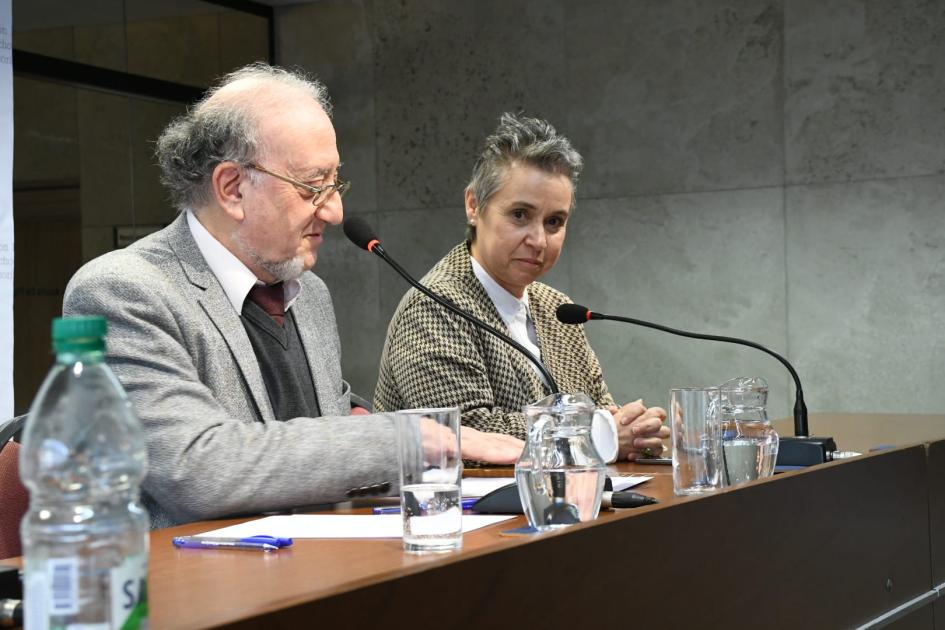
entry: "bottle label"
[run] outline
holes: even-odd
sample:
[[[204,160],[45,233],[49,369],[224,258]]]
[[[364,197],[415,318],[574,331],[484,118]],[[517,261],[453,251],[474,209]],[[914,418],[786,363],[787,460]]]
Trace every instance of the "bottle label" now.
[[[70,623],[68,618],[80,613],[79,581],[80,575],[80,560],[76,558],[53,558],[38,567],[27,565],[24,574],[24,598],[25,626],[33,630],[67,627],[73,630],[86,629],[142,630],[148,627],[147,580],[147,554],[127,557],[121,565],[110,570],[110,623],[80,624]]]
[[[78,560],[74,558],[57,558],[48,560],[48,574],[50,582],[50,614],[55,616],[76,614],[79,610],[78,591]]]
[[[126,630],[135,630],[147,628],[148,609],[147,596],[147,554],[127,557],[120,566],[111,570],[111,612],[112,628]]]

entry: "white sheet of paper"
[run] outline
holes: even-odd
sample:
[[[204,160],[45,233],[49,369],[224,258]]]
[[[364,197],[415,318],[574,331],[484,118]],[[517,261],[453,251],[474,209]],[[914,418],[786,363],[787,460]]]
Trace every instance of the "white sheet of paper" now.
[[[462,497],[481,497],[496,489],[516,482],[512,477],[468,477],[462,479]],[[613,491],[618,492],[633,487],[651,479],[653,476],[641,475],[634,475],[624,476],[616,475],[610,477],[613,485]]]
[[[652,476],[644,475],[636,475],[622,476],[619,475],[610,477],[612,482],[614,492],[618,492],[630,488],[634,487],[647,481],[653,478]]]
[[[199,534],[197,536],[231,537],[246,537],[258,535],[265,535],[278,537],[331,539],[354,538],[360,539],[377,538],[402,538],[402,518],[400,514],[378,515],[316,514],[318,515],[280,515],[267,517]],[[471,515],[463,514],[462,521],[464,533],[511,519],[516,517],[507,515]]]

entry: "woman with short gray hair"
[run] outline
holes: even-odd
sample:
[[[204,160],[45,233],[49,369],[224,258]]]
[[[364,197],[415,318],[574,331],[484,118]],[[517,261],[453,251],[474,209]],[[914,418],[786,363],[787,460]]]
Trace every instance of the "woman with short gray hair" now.
[[[547,121],[505,113],[479,155],[465,193],[466,239],[435,265],[422,281],[431,289],[515,339],[547,368],[563,393],[585,392],[598,406],[593,433],[597,448],[608,461],[658,455],[669,432],[663,424],[666,412],[656,407],[647,409],[640,400],[618,407],[604,382],[600,366],[582,328],[557,322],[555,309],[570,298],[537,280],[555,266],[575,204],[575,187],[583,165],[581,155]],[[544,398],[550,391],[535,367],[518,351],[453,314],[412,288],[404,297],[390,323],[380,367],[374,403],[377,411],[427,407],[459,406],[463,424],[482,431],[502,433],[524,439],[526,429],[522,406]]]

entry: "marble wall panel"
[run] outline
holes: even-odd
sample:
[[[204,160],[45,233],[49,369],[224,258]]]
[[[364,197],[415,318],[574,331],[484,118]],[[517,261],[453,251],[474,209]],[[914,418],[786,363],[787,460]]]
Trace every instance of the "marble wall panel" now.
[[[345,212],[350,213],[370,212],[378,208],[376,180],[374,94],[373,75],[374,69],[372,40],[370,34],[370,16],[362,0],[327,0],[319,3],[280,8],[276,12],[277,59],[280,64],[300,67],[316,76],[325,83],[334,106],[333,120],[337,134],[339,150],[343,164],[342,177],[352,181],[352,188],[345,198]]]
[[[69,86],[14,76],[13,83],[14,114],[16,118],[16,135],[14,139],[13,181],[18,187],[42,185],[48,183],[55,185],[69,184],[76,185],[79,180],[79,145],[77,123],[76,89]]]
[[[378,266],[382,263],[373,256],[351,244],[344,235],[339,226],[331,226],[326,233],[325,239],[319,250],[316,264],[313,271],[324,280],[331,293],[342,346],[342,362],[344,378],[350,382],[355,393],[371,400],[387,322],[379,316],[380,270]],[[373,215],[366,215],[369,220],[374,221]]]
[[[83,227],[125,225],[132,224],[132,176],[129,118],[129,105],[127,97],[113,94],[88,90],[77,90],[80,190]]]
[[[71,60],[76,60],[76,53],[73,27],[63,26],[51,28],[36,28],[28,30],[18,30],[14,27],[13,38],[13,48],[62,59]],[[14,25],[18,16],[14,12]]]
[[[82,250],[81,257],[82,264],[111,251],[115,249],[114,242],[114,231],[112,226],[96,226],[94,227],[83,227],[81,233]]]
[[[796,358],[798,370],[805,375],[808,406],[819,411],[921,413],[945,412],[945,390],[942,386],[942,373],[945,360],[945,199],[945,176],[839,184],[791,187],[787,194],[789,329],[791,356]]]
[[[592,197],[724,189],[778,185],[782,179],[781,55],[782,13],[777,0],[760,0],[629,2],[565,0],[568,124],[577,148],[585,154],[587,164],[580,195]]]
[[[945,4],[939,0],[904,0],[890,3],[880,0],[787,0],[785,11],[785,113],[787,178],[791,182],[829,182],[945,172]]]
[[[170,16],[165,18],[129,22],[126,27],[128,49],[127,54],[128,72],[180,83],[202,87],[210,85],[221,72],[219,49],[219,22],[216,12],[202,15]]]
[[[126,29],[119,14],[114,21],[100,24],[79,25],[75,27],[73,35],[75,42],[75,60],[79,62],[122,72],[127,71]]]
[[[766,189],[584,201],[580,218],[570,226],[567,248],[571,257],[571,299],[596,311],[631,317],[689,331],[747,338],[780,353],[785,353],[784,238],[781,189]],[[663,332],[620,323],[600,321],[585,326],[600,359],[609,385],[618,400],[629,401],[642,397],[648,404],[665,406],[671,386],[711,386],[736,376],[763,376],[771,387],[769,410],[774,417],[789,416],[794,396],[785,369],[774,359],[754,349],[729,344],[675,337]]]
[[[218,13],[218,22],[220,31],[219,42],[219,64],[221,72],[228,72],[243,65],[259,60],[267,60],[269,53],[269,40],[268,21],[263,17],[232,10]]]
[[[155,142],[171,119],[185,112],[185,105],[138,99],[129,99],[131,136],[131,149],[133,176],[134,222],[139,225],[167,225],[175,218],[177,211],[170,203],[168,192],[160,182],[161,173],[154,156]]]
[[[374,27],[375,98],[377,122],[378,196],[381,209],[440,207],[461,203],[461,195],[484,137],[495,128],[501,112],[524,109],[527,113],[549,119],[566,134],[564,94],[566,87],[564,50],[561,41],[567,28],[560,3],[519,0],[481,0],[476,2],[429,0],[398,2],[377,0],[370,3]]]

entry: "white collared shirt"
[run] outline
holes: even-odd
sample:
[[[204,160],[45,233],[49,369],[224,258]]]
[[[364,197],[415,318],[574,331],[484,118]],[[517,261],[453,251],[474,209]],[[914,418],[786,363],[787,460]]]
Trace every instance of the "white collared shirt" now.
[[[265,284],[244,264],[206,229],[192,211],[187,210],[188,225],[199,250],[224,290],[229,301],[237,313],[241,313],[246,298],[253,286]],[[286,313],[301,293],[301,282],[297,279],[284,282],[285,309]]]
[[[536,359],[541,360],[541,353],[533,321],[528,310],[528,295],[526,291],[520,300],[504,288],[489,274],[475,258],[471,256],[470,258],[474,274],[483,286],[506,326],[511,337],[526,348]],[[544,382],[544,378],[538,371],[537,367],[533,366]]]
[[[511,337],[522,345],[537,359],[541,360],[541,353],[535,328],[528,306],[528,292],[523,292],[523,298],[519,299],[504,288],[490,275],[471,254],[470,260],[474,274],[482,285],[506,326]],[[592,425],[592,439],[599,453],[608,464],[616,460],[619,450],[615,420],[607,409],[596,409]],[[537,367],[532,365],[545,385],[549,385]]]

